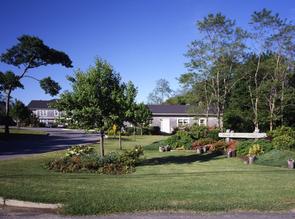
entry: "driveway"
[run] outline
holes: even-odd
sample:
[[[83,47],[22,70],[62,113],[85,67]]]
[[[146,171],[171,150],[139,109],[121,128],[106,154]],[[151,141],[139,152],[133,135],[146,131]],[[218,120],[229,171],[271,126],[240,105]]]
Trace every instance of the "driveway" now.
[[[2,208],[2,210],[0,205],[0,218],[7,219],[35,219],[39,218],[46,219],[155,219],[153,218],[162,219],[247,219],[251,218],[258,219],[295,219],[295,213],[290,212],[278,213],[239,212],[235,213],[213,213],[209,214],[185,213],[152,213],[122,214],[118,214],[102,216],[66,216],[60,215],[50,212],[46,212],[38,210],[26,209],[14,209]]]
[[[15,158],[16,157],[42,153],[59,150],[61,150],[73,145],[93,143],[97,142],[99,138],[99,134],[88,134],[84,132],[86,131],[80,130],[72,130],[57,128],[32,128],[30,129],[46,131],[49,135],[28,135],[28,137],[23,137],[18,139],[0,140],[0,160],[7,159]]]

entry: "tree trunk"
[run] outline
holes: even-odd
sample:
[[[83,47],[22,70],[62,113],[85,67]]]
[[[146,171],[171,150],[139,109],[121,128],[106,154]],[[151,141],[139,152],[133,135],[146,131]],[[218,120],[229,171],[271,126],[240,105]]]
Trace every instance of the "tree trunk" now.
[[[103,157],[104,157],[104,132],[102,129],[100,132],[100,156]]]
[[[206,125],[208,128],[209,115],[209,107],[207,107],[206,110]]]
[[[218,123],[218,127],[221,128],[221,118],[220,103],[220,74],[218,70],[217,72],[217,78],[216,82],[217,86],[217,111]]]
[[[140,127],[141,137],[143,134],[143,129],[144,128]]]
[[[6,136],[9,135],[9,125],[10,121],[9,117],[10,109],[10,101],[11,89],[9,89],[7,93],[6,100],[6,106],[5,110],[6,108],[5,115],[5,134]]]
[[[121,131],[119,131],[119,149],[122,150],[122,142],[121,135]]]
[[[258,105],[259,99],[257,96],[255,99],[255,107],[254,116],[255,116],[254,120],[255,130],[258,130],[259,129],[258,114]]]

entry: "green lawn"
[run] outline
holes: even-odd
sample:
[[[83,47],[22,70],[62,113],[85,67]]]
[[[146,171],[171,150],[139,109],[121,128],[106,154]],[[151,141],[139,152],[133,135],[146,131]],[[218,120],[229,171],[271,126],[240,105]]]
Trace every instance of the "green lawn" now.
[[[210,155],[198,155],[192,152],[183,151],[162,153],[155,151],[146,151],[144,161],[141,166],[138,166],[136,172],[128,175],[114,176],[81,173],[65,174],[47,171],[42,164],[57,156],[61,156],[62,152],[49,153],[32,157],[0,162],[0,196],[25,200],[55,203],[59,202],[65,204],[65,213],[74,214],[101,214],[119,212],[150,211],[165,210],[171,211],[184,210],[200,212],[216,211],[245,210],[273,211],[295,209],[295,171],[282,168],[253,165],[246,165],[238,159],[228,159],[221,156],[217,157]],[[127,145],[146,144],[165,138],[160,136],[137,137],[136,142],[131,137],[124,139],[123,146],[127,149]],[[118,149],[117,140],[107,140],[107,151]]]

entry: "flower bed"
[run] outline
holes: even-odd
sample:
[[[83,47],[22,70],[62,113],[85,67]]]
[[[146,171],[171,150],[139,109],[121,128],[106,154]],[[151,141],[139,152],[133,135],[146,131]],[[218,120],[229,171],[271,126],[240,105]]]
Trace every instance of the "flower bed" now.
[[[123,153],[112,152],[103,157],[98,156],[93,147],[87,146],[75,146],[67,150],[66,154],[62,157],[49,162],[46,167],[50,170],[67,173],[68,172],[94,172],[106,174],[125,174],[130,173],[135,171],[135,166],[138,164],[140,156],[143,155],[143,148],[140,146],[136,146],[131,150],[124,150]]]

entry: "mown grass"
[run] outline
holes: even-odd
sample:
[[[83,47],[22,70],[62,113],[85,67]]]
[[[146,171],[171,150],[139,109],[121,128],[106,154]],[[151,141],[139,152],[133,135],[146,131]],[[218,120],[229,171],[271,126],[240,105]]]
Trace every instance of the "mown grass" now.
[[[260,155],[255,163],[261,165],[273,166],[282,167],[287,167],[287,160],[290,159],[295,159],[295,151],[283,150],[276,150],[274,149],[267,153]]]
[[[59,202],[65,204],[65,213],[72,214],[105,214],[117,212],[131,212],[164,210],[171,211],[184,210],[202,212],[240,210],[249,210],[270,211],[287,210],[295,208],[295,171],[282,168],[254,165],[246,165],[238,159],[228,159],[221,156],[216,157],[212,155],[198,155],[192,152],[186,152],[182,151],[162,153],[150,150],[145,152],[145,158],[141,165],[137,167],[136,172],[128,175],[112,176],[92,173],[66,174],[51,172],[43,168],[43,164],[56,157],[61,156],[63,152],[55,152],[36,156],[5,161],[0,161],[0,196],[25,200],[55,203]],[[160,136],[146,136],[137,138],[135,142],[131,137],[125,138],[123,144],[125,148],[138,144],[148,144],[165,138]],[[107,151],[118,150],[118,141],[109,139],[106,143]]]

